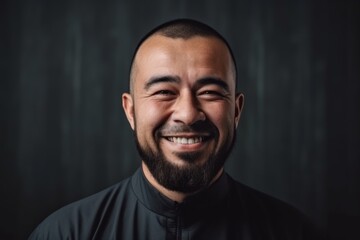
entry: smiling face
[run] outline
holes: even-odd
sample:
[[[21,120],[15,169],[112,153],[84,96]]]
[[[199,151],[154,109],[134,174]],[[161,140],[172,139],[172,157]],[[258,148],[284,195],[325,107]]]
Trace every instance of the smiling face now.
[[[235,129],[239,120],[242,106],[243,96],[235,93],[235,71],[231,56],[225,44],[220,40],[214,37],[205,37],[195,36],[188,39],[170,38],[158,34],[150,37],[140,47],[135,58],[132,74],[132,93],[123,95],[123,106],[130,124],[134,131],[139,152],[146,166],[156,181],[167,189],[182,192],[193,192],[207,186],[221,170],[235,138]]]

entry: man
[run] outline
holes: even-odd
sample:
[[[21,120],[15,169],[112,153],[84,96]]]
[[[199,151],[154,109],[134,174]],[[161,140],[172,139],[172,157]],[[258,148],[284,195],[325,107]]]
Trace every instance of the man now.
[[[166,23],[156,28],[143,38],[135,52],[130,73],[130,93],[124,93],[122,97],[124,111],[134,133],[137,147],[142,160],[142,166],[133,176],[99,193],[69,205],[50,215],[31,235],[29,239],[148,239],[152,240],[169,239],[293,239],[312,239],[311,229],[300,213],[285,203],[238,183],[225,173],[223,169],[224,163],[235,141],[235,133],[241,114],[244,98],[243,94],[236,93],[236,64],[229,46],[221,35],[207,25],[191,20],[181,19]]]

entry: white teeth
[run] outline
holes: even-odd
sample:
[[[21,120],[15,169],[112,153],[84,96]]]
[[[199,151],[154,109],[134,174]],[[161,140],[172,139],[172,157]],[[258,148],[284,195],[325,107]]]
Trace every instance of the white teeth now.
[[[192,144],[202,142],[203,138],[201,137],[188,138],[182,137],[169,137],[168,140],[170,140],[172,142],[180,144]]]

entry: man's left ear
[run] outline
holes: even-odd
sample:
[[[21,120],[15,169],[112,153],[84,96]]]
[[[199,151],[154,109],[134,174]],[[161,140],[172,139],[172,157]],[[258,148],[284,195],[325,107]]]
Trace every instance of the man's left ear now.
[[[239,127],[238,126],[239,121],[241,116],[242,108],[243,110],[244,100],[244,94],[240,93],[237,93],[235,97],[235,128]]]

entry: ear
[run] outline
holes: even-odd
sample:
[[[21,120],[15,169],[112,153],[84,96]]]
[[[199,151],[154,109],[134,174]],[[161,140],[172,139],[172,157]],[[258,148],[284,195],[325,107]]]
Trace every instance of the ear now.
[[[237,93],[235,97],[235,128],[239,127],[238,126],[239,121],[241,116],[242,108],[243,110],[244,100],[244,94],[240,93]]]
[[[134,130],[135,126],[134,117],[134,107],[132,95],[128,93],[124,93],[122,96],[122,104],[124,111],[132,129]]]

